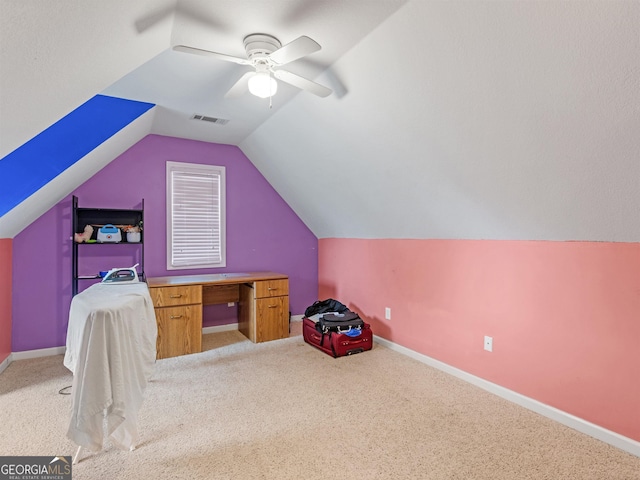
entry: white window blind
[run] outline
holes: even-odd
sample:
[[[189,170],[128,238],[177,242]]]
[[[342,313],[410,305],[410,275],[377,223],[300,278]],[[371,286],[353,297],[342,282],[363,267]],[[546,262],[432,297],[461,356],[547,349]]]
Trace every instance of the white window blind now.
[[[167,246],[167,269],[176,269],[220,267],[226,266],[225,238],[225,167],[175,162],[167,162],[167,221],[168,225]]]

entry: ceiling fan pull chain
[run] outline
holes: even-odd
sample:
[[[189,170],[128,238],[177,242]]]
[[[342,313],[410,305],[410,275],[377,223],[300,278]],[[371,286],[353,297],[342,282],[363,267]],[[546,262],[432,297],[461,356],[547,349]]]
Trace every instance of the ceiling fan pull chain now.
[[[270,87],[269,92],[269,108],[272,109],[272,90]],[[272,72],[273,71],[269,70],[269,75],[270,81],[272,78]]]

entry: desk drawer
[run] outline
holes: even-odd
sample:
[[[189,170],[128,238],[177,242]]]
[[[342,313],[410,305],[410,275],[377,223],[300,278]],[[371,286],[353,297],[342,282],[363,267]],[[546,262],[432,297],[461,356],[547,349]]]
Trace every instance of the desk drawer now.
[[[178,305],[198,304],[202,303],[202,287],[199,285],[191,285],[187,286],[163,287],[150,288],[150,294],[153,301],[154,307],[162,307]]]
[[[289,337],[289,298],[286,296],[273,297],[258,299],[255,302],[256,327],[255,338],[256,343],[285,338]]]
[[[157,341],[157,358],[159,359],[201,352],[202,310],[200,305],[186,305],[177,307],[161,308],[155,309],[156,318],[158,330]]]
[[[255,282],[255,298],[264,298],[288,295],[289,291],[288,288],[289,284],[288,279],[279,279],[277,280],[273,280],[259,281]]]

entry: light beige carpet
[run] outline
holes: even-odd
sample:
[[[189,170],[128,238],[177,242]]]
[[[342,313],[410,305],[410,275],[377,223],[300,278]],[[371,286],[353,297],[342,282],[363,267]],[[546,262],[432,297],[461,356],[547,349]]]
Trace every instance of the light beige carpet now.
[[[159,361],[140,413],[141,443],[134,452],[120,451],[108,445],[102,452],[86,454],[73,470],[73,479],[348,479],[590,479],[640,479],[640,459],[554,422],[377,344],[372,351],[336,360],[305,344],[299,334],[300,323],[294,323],[292,338],[254,345],[237,331],[205,335],[203,353]],[[0,455],[73,455],[76,447],[65,437],[72,399],[57,392],[71,383],[72,377],[62,364],[62,356],[15,361],[0,376]]]

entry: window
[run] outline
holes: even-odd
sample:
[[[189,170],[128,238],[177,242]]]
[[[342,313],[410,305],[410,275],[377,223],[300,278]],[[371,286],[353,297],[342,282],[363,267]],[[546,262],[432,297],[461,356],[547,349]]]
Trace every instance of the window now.
[[[166,170],[167,186],[167,269],[209,268],[226,266],[225,218],[225,167],[175,162],[167,162]]]

